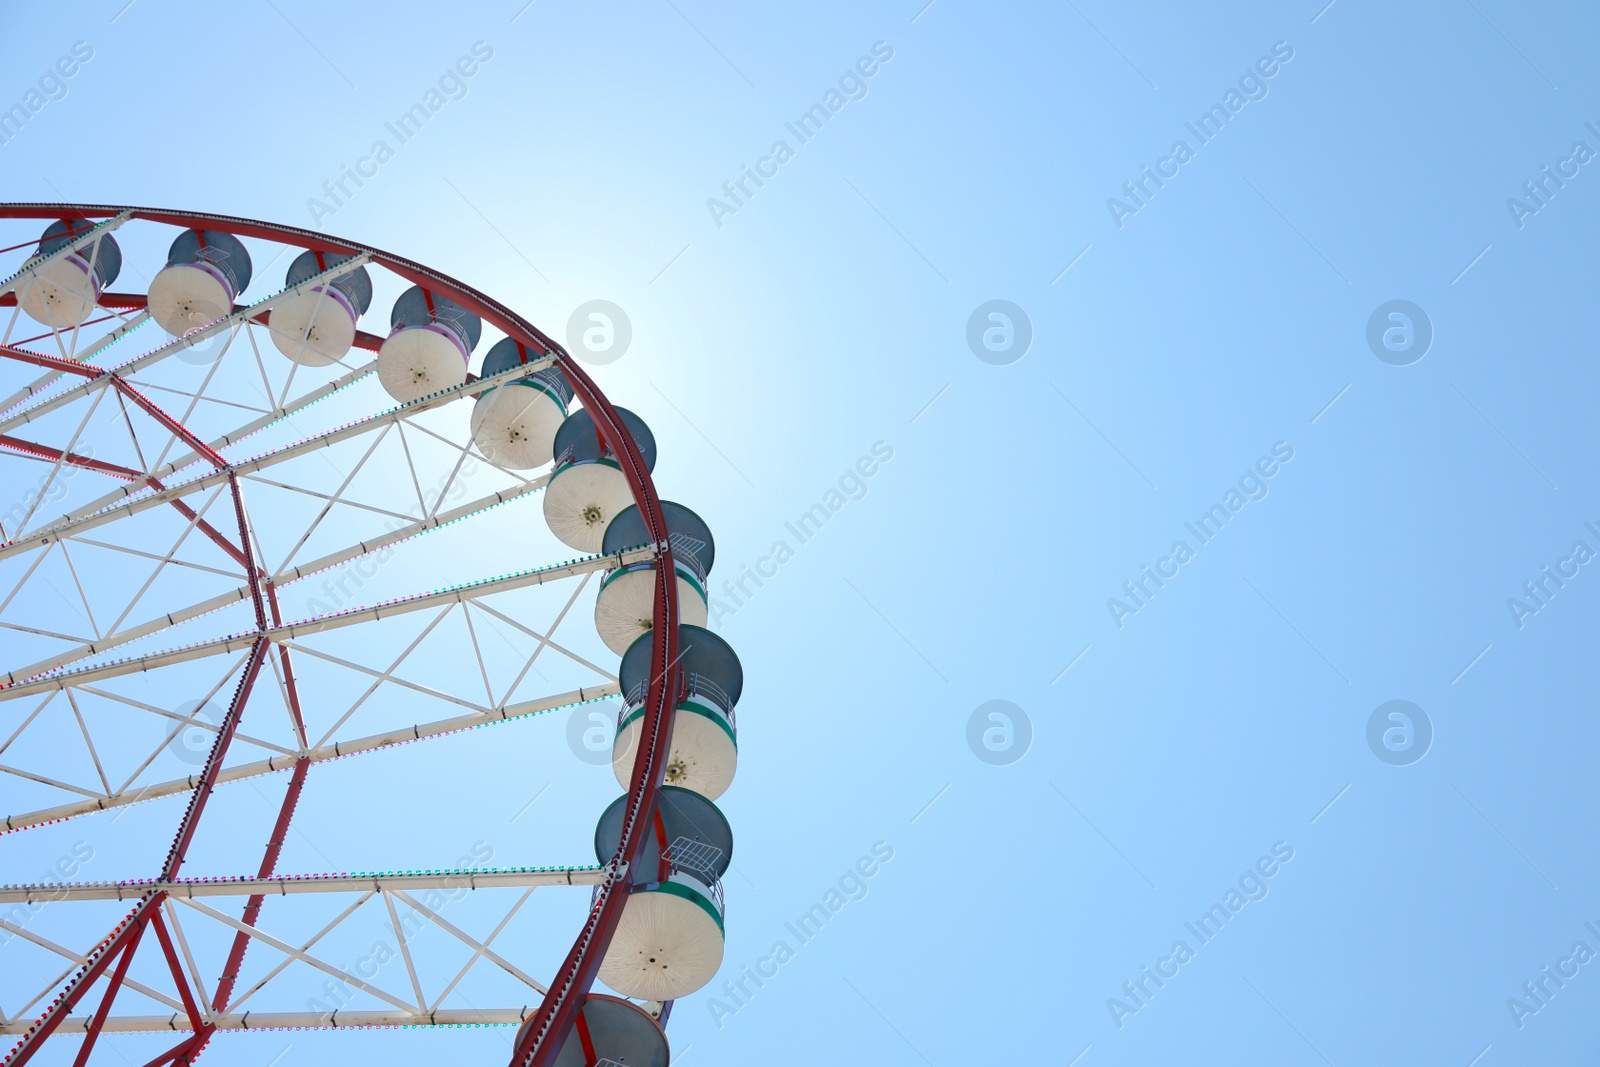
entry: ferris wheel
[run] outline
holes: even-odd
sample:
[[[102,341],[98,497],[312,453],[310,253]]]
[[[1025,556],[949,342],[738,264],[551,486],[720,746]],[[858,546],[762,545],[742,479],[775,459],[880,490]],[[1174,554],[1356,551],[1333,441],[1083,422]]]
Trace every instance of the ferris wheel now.
[[[0,286],[0,487],[0,727],[0,835],[16,842],[71,822],[164,812],[164,857],[152,840],[142,877],[94,881],[81,854],[29,881],[1,847],[0,1032],[17,1041],[3,1065],[21,1067],[44,1047],[86,1063],[102,1034],[165,1034],[148,1066],[192,1063],[217,1033],[265,1028],[512,1026],[511,1064],[667,1066],[665,1027],[673,1002],[706,985],[721,965],[731,828],[715,803],[735,776],[742,670],[733,649],[704,627],[713,535],[694,510],[659,498],[652,480],[657,445],[642,419],[610,402],[562,347],[504,305],[443,273],[367,246],[303,229],[212,214],[81,204],[0,204],[14,272]],[[551,855],[538,866],[497,866],[477,849],[452,868],[298,872],[278,869],[306,784],[330,760],[399,758],[395,748],[494,726],[496,746],[535,746],[536,721],[609,699],[619,705],[608,762],[622,793],[609,807],[576,814],[594,824],[594,864]],[[243,833],[238,796],[247,782],[273,782],[269,842],[245,870],[200,867]],[[560,896],[578,928],[513,936],[536,888]],[[347,928],[377,921],[394,935],[354,964],[329,949]],[[588,590],[601,653],[566,635],[586,614]],[[465,896],[488,902],[470,925],[449,909]],[[431,929],[459,955],[423,950],[418,930]],[[84,917],[63,928],[34,918],[75,910]],[[428,780],[391,787],[442,789]]]

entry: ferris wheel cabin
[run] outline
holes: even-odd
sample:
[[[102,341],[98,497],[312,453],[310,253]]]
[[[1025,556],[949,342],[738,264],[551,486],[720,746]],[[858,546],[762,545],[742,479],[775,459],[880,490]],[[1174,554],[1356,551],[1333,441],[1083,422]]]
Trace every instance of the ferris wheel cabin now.
[[[663,785],[632,890],[599,971],[600,981],[623,995],[649,1001],[670,1001],[697,991],[714,978],[724,956],[724,907],[721,880],[731,861],[733,841],[728,821],[711,801],[688,789]],[[596,854],[604,864],[620,847],[628,800],[626,794],[612,803],[601,817],[595,835]]]
[[[146,307],[157,324],[170,335],[179,337],[230,314],[236,299],[249,285],[252,275],[251,259],[243,244],[233,235],[221,231],[190,229],[179,234],[170,247],[167,264],[150,282]]]
[[[609,443],[603,440],[590,412],[580,409],[563,421],[554,439],[555,465],[543,495],[544,514],[551,531],[566,545],[583,552],[594,553],[601,549],[606,528],[613,518],[634,503],[632,492]],[[647,470],[655,469],[656,443],[647,425],[635,413],[619,407],[615,410],[643,456]]]
[[[604,575],[594,611],[597,630],[608,647],[623,656],[638,637],[652,629],[657,561],[646,560],[611,570]],[[695,512],[679,504],[663,500],[661,506],[669,533],[678,585],[679,621],[703,628],[708,618],[706,578],[714,560],[714,540],[708,526]],[[650,544],[651,537],[636,506],[629,506],[617,514],[606,528],[600,551],[607,555]]]
[[[466,382],[469,358],[482,334],[482,320],[478,315],[445,298],[413,285],[396,300],[391,313],[391,333],[381,346],[377,358],[377,372],[381,386],[395,400],[403,404]]]
[[[567,1036],[554,1061],[556,1067],[596,1067],[603,1064],[615,1064],[624,1067],[668,1067],[670,1057],[667,1039],[660,1025],[651,1014],[629,1001],[600,994],[590,994],[586,998],[571,1032]],[[519,1031],[515,1045],[520,1046],[527,1030],[534,1024],[531,1017]]]
[[[510,469],[523,470],[540,467],[553,460],[555,436],[567,415],[567,406],[574,393],[559,370],[552,366],[483,390],[476,401],[469,421],[474,442],[489,461]],[[513,370],[517,365],[532,362],[540,356],[508,336],[493,346],[486,355],[479,376],[485,378]]]
[[[57,329],[77,327],[90,316],[105,288],[120,275],[122,258],[119,246],[110,234],[104,234],[42,266],[30,281],[22,287],[19,298],[23,311],[41,324]],[[42,258],[73,244],[93,227],[83,220],[59,220],[46,228],[39,242],[38,257],[24,264],[24,271]]]
[[[666,784],[694,791],[711,800],[720,797],[731,784],[737,769],[737,750],[735,708],[743,688],[742,664],[729,645],[714,633],[699,626],[680,625],[682,675],[686,689],[674,712],[671,741],[663,779]],[[643,723],[650,672],[651,638],[647,634],[637,639],[624,656],[619,671],[619,685],[625,697],[613,750],[613,771],[625,788],[630,780],[634,755]]]
[[[373,296],[372,282],[365,267],[356,267],[321,284],[296,294],[278,299],[271,309],[269,328],[273,343],[280,353],[296,363],[310,367],[328,366],[341,360],[354,344],[359,318],[369,309]],[[305,251],[292,260],[285,279],[285,288],[291,288],[338,266],[338,259],[317,251]]]

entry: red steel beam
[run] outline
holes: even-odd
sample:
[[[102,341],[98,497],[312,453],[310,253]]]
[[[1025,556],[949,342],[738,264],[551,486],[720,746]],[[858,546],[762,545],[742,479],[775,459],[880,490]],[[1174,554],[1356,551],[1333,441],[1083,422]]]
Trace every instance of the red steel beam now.
[[[303,716],[291,659],[288,648],[280,644],[281,662],[284,674],[286,692],[299,743],[304,750],[308,745]],[[282,618],[276,585],[269,578],[265,587],[272,620],[274,627],[282,625]]]
[[[0,434],[0,446],[9,449],[52,461],[63,461],[68,465],[75,466],[131,481],[138,480],[145,476],[141,472],[119,465],[68,452],[45,445],[8,435]]]
[[[99,306],[127,310],[136,310],[146,307],[147,299],[145,294],[103,293],[97,302]],[[12,307],[18,303],[18,294],[13,291],[0,296],[0,307]]]
[[[265,659],[268,640],[259,636],[253,643],[235,695],[214,742],[198,786],[191,794],[189,805],[161,870],[160,880],[168,881],[175,877],[184,860],[209,797],[214,790],[224,757],[234,735],[246,702]]]
[[[52,330],[52,331],[16,341],[11,343],[20,346],[58,336],[61,331]],[[79,324],[78,329],[99,324],[120,317],[113,314],[91,319]]]
[[[165,897],[165,892],[155,892],[141,899],[126,919],[91,952],[84,965],[71,979],[5,1059],[0,1062],[0,1067],[20,1067],[27,1063],[82,998],[111,961],[137,936],[152,909]],[[105,994],[109,999],[115,990],[115,985]]]
[[[273,875],[311,762],[303,757],[296,764],[271,837],[257,877],[266,878]],[[243,930],[237,931],[218,983],[212,1006],[213,1013],[219,1015],[226,1011],[251,938]],[[289,650],[281,645],[279,649],[288,701],[302,751],[306,746],[304,722]],[[192,1064],[204,1050],[215,1030],[215,1025],[201,1022],[197,1017],[193,1037],[174,1048],[168,1057],[182,1065]],[[252,929],[256,924],[265,898],[265,894],[254,894],[248,899],[241,921]],[[274,625],[282,624],[281,613],[275,585],[267,583],[266,592]]]
[[[226,460],[185,426],[143,395],[119,375],[111,373],[111,378],[116,388],[140,407],[149,415],[175,435],[199,455],[203,456],[218,469],[225,469],[228,465]]]
[[[72,1067],[82,1067],[86,1063],[111,1007],[117,990],[124,980],[133,959],[134,952],[142,935],[143,924],[136,926],[120,955],[120,959],[100,1004],[85,1031],[83,1043]]]
[[[235,473],[230,469],[228,473],[228,481],[235,507],[240,539],[240,547],[245,558],[245,568],[252,594],[258,630],[265,631],[268,625],[261,577],[264,572],[258,573],[259,568],[254,565],[248,523],[245,513],[241,488]]]
[[[296,764],[269,843],[257,876],[265,879],[272,876],[286,838],[288,829],[302,791],[310,763],[309,759],[301,759]],[[220,978],[213,1004],[213,1011],[220,1014],[226,1010],[230,1002],[232,990],[244,952],[243,948],[250,938],[242,931],[238,931],[224,974]],[[254,894],[248,899],[243,918],[244,925],[254,927],[265,899],[265,894]]]
[[[167,930],[159,908],[151,913],[149,925],[154,928],[164,955],[192,1026],[198,1028],[203,1021],[186,976],[181,966],[171,936]]]
[[[198,1035],[192,1035],[182,1040],[179,1044],[169,1049],[157,1057],[148,1062],[144,1067],[161,1067],[174,1061],[178,1056],[186,1054],[197,1044]],[[198,1050],[194,1053],[198,1055]]]
[[[196,528],[244,568],[248,573],[253,565],[242,551],[213,526],[179,498],[174,498],[168,502],[184,517],[195,524]],[[159,479],[145,478],[146,484],[159,492],[165,488]]]
[[[9,345],[0,345],[0,354],[21,362],[32,363],[39,366],[82,377],[95,378],[107,375],[111,372],[104,368],[97,368],[78,361],[13,347]]]

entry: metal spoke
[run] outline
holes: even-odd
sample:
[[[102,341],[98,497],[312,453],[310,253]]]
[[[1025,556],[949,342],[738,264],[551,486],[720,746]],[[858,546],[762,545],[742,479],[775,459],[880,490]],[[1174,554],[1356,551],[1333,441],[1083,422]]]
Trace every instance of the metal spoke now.
[[[187,898],[177,898],[187,907],[245,933],[253,939],[262,943],[362,990],[403,1010],[409,1010],[405,1002],[349,973],[341,970],[257,928],[249,926],[209,906]]]
[[[339,504],[390,519],[401,520],[409,520],[414,517],[406,513],[352,500],[341,499],[336,493],[331,494],[309,488],[267,478],[257,475],[249,475],[245,480],[250,483],[258,484],[299,494],[311,498],[323,501],[330,507],[334,504]]]
[[[474,598],[471,603],[487,614],[504,622],[538,641],[538,645],[507,693],[513,692],[544,647],[548,646],[570,659],[608,678],[616,678],[610,672],[580,656],[551,638],[586,585],[592,571],[585,574],[584,579],[568,600],[550,628],[548,634],[539,634],[510,616]]]
[[[429,1007],[436,1012],[444,1000],[483,955],[484,951],[499,935],[523,906],[531,897],[536,887],[530,885],[514,904],[496,927],[484,940],[481,948],[476,950],[459,972],[444,989],[435,1002]]]
[[[487,457],[474,451],[470,441],[465,444],[448,439],[429,428],[408,419],[402,420],[404,424],[443,443],[453,449],[460,450],[463,456],[471,455],[478,461],[514,479],[522,477],[518,472],[495,463]],[[497,380],[492,378],[479,381],[490,381]]]
[[[34,500],[24,515],[16,524],[16,530],[19,535],[26,528],[36,509],[44,500],[68,453],[73,451],[84,430],[95,413],[105,394],[102,392],[96,396],[63,450],[61,456],[57,458]]]
[[[228,479],[230,473],[241,476],[253,474],[299,456],[309,454],[397,422],[407,416],[444,405],[502,380],[509,380],[527,372],[524,368],[514,368],[500,374],[446,389],[380,414],[231,465],[229,470],[215,470],[186,482],[131,500],[127,499],[143,491],[142,487],[120,489],[76,510],[54,525],[0,547],[0,558],[36,544],[54,540],[74,529],[100,525],[202,490]],[[231,440],[225,435],[213,448],[226,446]],[[177,469],[170,463],[161,467],[162,472]]]
[[[6,765],[0,763],[0,771],[22,778],[88,797],[99,799],[99,795],[90,790],[79,787],[38,774]]]
[[[416,464],[406,440],[404,430],[406,420],[402,420],[395,425],[405,459],[407,469],[417,496],[418,510],[417,515],[424,516],[428,515],[428,506],[424,499],[416,469]]]
[[[316,747],[324,745],[332,736],[379,687],[383,681],[392,681],[479,711],[483,710],[467,702],[451,698],[443,694],[436,694],[393,678],[392,673],[453,609],[453,605],[448,605],[435,616],[391,664],[388,670],[381,673],[343,660],[326,653],[300,646],[292,646],[309,655],[334,662],[338,664],[378,678],[318,741]]]
[[[72,692],[68,690],[67,695],[72,710],[86,745],[93,761],[105,795],[110,796],[111,788],[105,773],[96,749],[75,697]]]
[[[343,911],[299,947],[301,952],[307,951],[375,895],[376,890],[365,891]],[[272,969],[250,989],[233,1001],[231,1006],[235,1011],[252,996],[266,986],[270,981],[294,962],[295,957],[289,956]]]
[[[228,407],[259,414],[268,412],[272,409],[258,407],[241,403],[203,395],[169,386],[141,382],[137,383],[140,389],[156,392],[161,392],[183,397],[190,400]]]
[[[356,739],[320,745],[302,757],[313,763],[372,751],[558,709],[616,697],[620,691],[615,681],[543,698],[505,705],[486,715],[478,712],[422,724],[401,726]],[[126,784],[113,796],[7,816],[3,821],[6,831],[10,831],[187,792],[195,787],[193,775],[142,787],[130,796]],[[232,782],[289,769],[302,756],[270,758],[224,768],[218,775],[218,784]]]
[[[402,929],[399,918],[393,903],[394,893],[386,891],[381,894],[391,922],[391,926],[415,994],[417,1010],[419,1014],[426,1010],[426,1002],[417,973],[415,965],[410,953],[409,941]]]
[[[116,396],[123,422],[127,430],[141,469],[145,469],[148,465],[145,459],[123,395],[119,391]]]
[[[30,565],[17,584],[0,604],[0,612],[4,612],[14,598],[21,590],[23,586],[43,562],[49,554],[48,546],[45,551],[39,554]]]
[[[175,554],[189,536],[196,528],[206,513],[221,494],[223,487],[219,486],[186,523],[173,544],[164,557],[157,557],[159,561],[140,588],[129,601],[119,616],[111,623],[109,630],[114,632],[124,621],[158,577],[167,564],[181,562],[174,559]],[[62,541],[62,551],[66,553],[66,542]],[[104,636],[97,631],[96,636],[97,640]],[[218,571],[229,577],[234,575]]]
[[[288,570],[280,570],[271,581],[281,588],[291,583],[378,551],[384,548],[517,498],[542,488],[548,479],[542,476],[514,489],[492,494],[429,520],[415,522],[374,539],[358,543]],[[14,680],[30,678],[89,655],[96,654],[251,597],[250,588],[246,585],[185,608],[174,611],[70,652],[62,653],[11,673],[9,677]],[[623,553],[608,557],[591,557],[603,566],[623,566],[640,558],[650,558],[650,549],[644,549],[643,554]],[[100,542],[73,536],[75,540],[99,546]]]
[[[388,434],[388,427],[378,434],[332,495],[324,498],[326,502],[323,508],[277,567],[275,573],[282,573],[288,563],[311,536],[337,503],[344,503],[342,497],[345,491]],[[306,490],[265,479],[256,479],[280,488],[306,492]],[[319,492],[307,495],[323,496]]]
[[[484,594],[532,586],[613,566],[618,559],[649,559],[656,550],[647,548],[605,557],[594,557],[408,597],[371,607],[362,607],[267,628],[260,634],[277,643],[308,635],[435,607],[472,601],[487,612],[543,642],[606,678],[614,675],[479,601]],[[8,684],[0,687],[0,701],[10,700],[27,693],[62,687],[104,677],[114,677],[234,651],[250,644],[257,635],[254,631],[205,641],[192,645],[40,677],[30,677],[19,671],[7,673]]]
[[[439,927],[482,955],[542,995],[548,991],[548,987],[538,982],[488,947],[486,943],[481,943],[402,890],[395,890],[393,894],[403,900],[414,909],[427,916]]]
[[[65,542],[60,545],[62,555],[84,607],[85,616],[89,622],[96,641],[103,635],[93,616],[93,612],[76,567],[73,563]]]
[[[293,697],[288,683],[280,667],[278,657],[269,657],[268,662],[271,669],[288,717],[290,728],[294,730],[299,746],[296,750],[283,750],[286,754],[303,755],[306,748],[305,740],[301,733],[300,724],[296,717],[293,705]],[[284,657],[288,650],[283,650]]]
[[[147,769],[176,734],[175,730],[157,746],[152,752],[129,776],[117,791],[119,795],[124,794],[133,781]],[[215,685],[201,699],[198,706],[204,707],[222,688],[246,661],[247,656],[242,656],[231,664]],[[173,713],[134,701],[128,698],[105,691],[85,686],[84,691],[110,699],[129,704],[144,710],[172,717],[176,717]]]
[[[484,659],[471,618],[470,605],[463,604],[463,616],[479,669],[484,686],[488,704],[492,706],[495,700]]]
[[[89,640],[84,637],[64,634],[38,628],[7,622],[0,622],[0,628],[71,642],[81,643]]]
[[[0,747],[0,754],[4,753],[7,749],[37,717],[59,694],[53,691],[35,708],[13,732]]]
[[[177,943],[195,989],[200,1009],[205,1018],[211,1018],[210,997],[206,990],[203,978],[190,949],[176,910],[169,898],[162,901],[161,907],[169,927]]]
[[[262,399],[270,406],[273,402],[273,388],[265,364],[262,359],[259,348],[255,341],[254,332],[249,332],[248,337],[256,365],[260,373],[262,382]],[[217,362],[221,362],[220,357]]]
[[[66,538],[63,543],[69,542],[120,553],[141,559],[151,560],[168,565],[189,569],[222,577],[237,578],[237,571],[229,571],[188,560],[173,558],[126,546],[84,537],[75,537]],[[101,648],[109,647],[108,642],[116,639],[113,633],[102,639]],[[212,495],[198,513],[202,516],[216,494]],[[242,587],[248,596],[248,587]]]
[[[470,449],[462,448],[455,464],[445,482],[442,486],[432,506],[427,508],[425,514],[425,518],[431,518],[436,515],[439,507],[445,502],[459,472],[470,454]]]

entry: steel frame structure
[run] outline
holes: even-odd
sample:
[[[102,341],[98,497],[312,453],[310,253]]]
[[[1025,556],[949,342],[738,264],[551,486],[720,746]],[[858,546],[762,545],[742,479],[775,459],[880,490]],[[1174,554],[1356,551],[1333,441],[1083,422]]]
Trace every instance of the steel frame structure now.
[[[169,505],[245,570],[246,585],[190,608],[187,618],[242,601],[254,611],[254,632],[167,654],[174,657],[242,654],[243,669],[200,771],[129,795],[106,795],[5,820],[5,832],[153,797],[189,792],[189,802],[158,875],[148,883],[19,886],[0,890],[0,902],[74,898],[134,901],[126,917],[84,955],[0,919],[0,925],[66,958],[70,975],[33,1024],[0,1023],[0,1031],[21,1036],[3,1067],[22,1067],[54,1033],[83,1033],[75,1067],[87,1061],[121,987],[138,988],[127,972],[140,945],[155,940],[180,996],[139,988],[172,1008],[172,1015],[121,1019],[120,1030],[174,1030],[183,1038],[146,1066],[193,1063],[217,1031],[272,1026],[367,1026],[528,1021],[510,1063],[549,1066],[571,1030],[635,882],[635,868],[649,838],[677,700],[682,692],[676,581],[656,581],[647,708],[628,791],[621,845],[607,866],[590,869],[290,878],[276,876],[277,862],[309,768],[314,762],[615,693],[614,683],[496,709],[464,703],[468,714],[334,744],[308,739],[295,684],[294,657],[308,651],[295,640],[307,632],[439,605],[468,591],[418,595],[400,603],[346,611],[301,623],[285,622],[276,590],[280,582],[348,560],[542,486],[543,478],[407,525],[391,534],[274,574],[256,564],[240,480],[288,457],[282,454],[232,463],[218,450],[345,387],[374,370],[369,362],[289,403],[288,386],[262,417],[217,440],[205,441],[127,380],[134,370],[225,332],[270,321],[270,303],[369,262],[464,307],[560,370],[615,456],[652,540],[645,549],[497,578],[498,587],[528,584],[654,558],[662,574],[673,574],[672,545],[645,457],[608,399],[562,346],[506,306],[437,270],[364,244],[296,227],[216,214],[94,204],[0,204],[0,218],[84,221],[84,234],[0,285],[0,306],[16,306],[19,287],[46,262],[95,245],[100,237],[134,220],[229,233],[341,257],[336,267],[114,369],[87,362],[149,317],[142,294],[104,294],[100,306],[135,312],[108,335],[71,358],[0,343],[0,359],[35,364],[46,374],[0,405],[0,449],[50,463],[92,469],[126,485],[34,533],[0,543],[0,558],[83,532],[140,510]],[[373,986],[368,989],[395,1009],[334,1014],[237,1012],[234,986],[247,946],[257,940],[348,981],[351,977],[258,925],[267,896],[344,890],[382,898],[400,935],[396,899],[428,919],[540,994],[535,1007],[476,1014],[427,1008],[409,953],[405,959],[417,1006]],[[596,894],[581,929],[547,988],[481,941],[471,938],[409,894],[449,881],[524,887],[523,901],[540,884],[593,884]],[[185,880],[181,871],[213,792],[224,782],[287,768],[292,777],[255,877],[228,881]],[[89,395],[135,407],[169,431],[190,453],[146,472],[75,452],[76,438],[57,450],[13,435],[18,427]],[[256,682],[269,662],[282,682],[298,735],[299,751],[224,769],[224,761]],[[133,641],[178,620],[170,617],[117,630],[78,652],[18,668],[0,679],[0,700],[152,667],[156,656],[62,672],[72,660]],[[206,993],[175,904],[188,914],[233,928],[232,950],[215,989]],[[302,443],[295,455],[328,446],[525,372],[527,367],[481,379]],[[219,493],[233,504],[226,532],[203,516]],[[236,919],[200,898],[244,895],[243,917]],[[72,1015],[103,974],[109,985],[91,1015]],[[81,384],[18,410],[62,376],[79,377]],[[205,475],[170,487],[162,480],[198,461],[211,468]],[[383,339],[360,332],[355,347],[375,352]],[[185,499],[210,492],[198,510]]]

